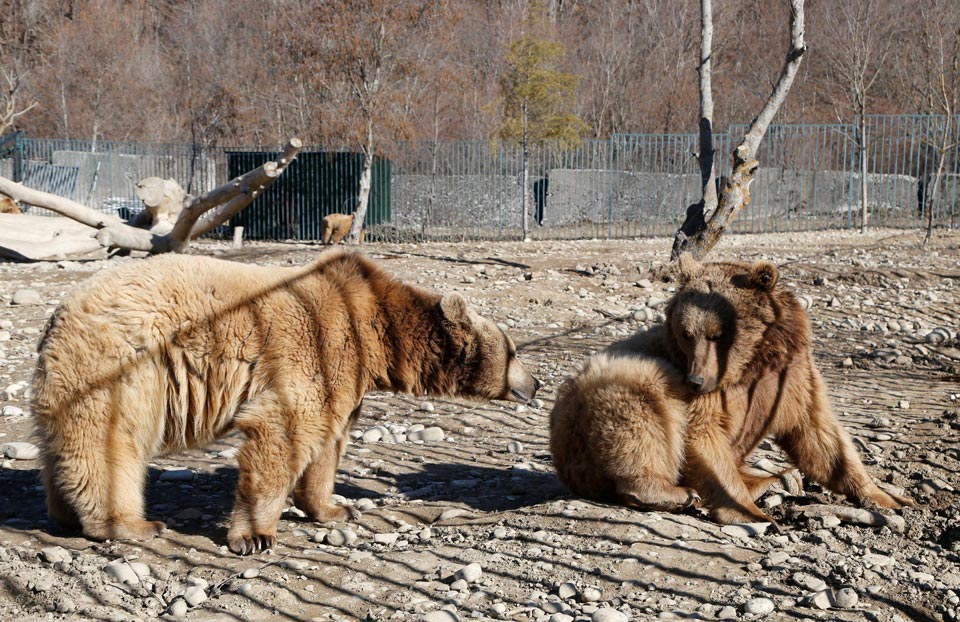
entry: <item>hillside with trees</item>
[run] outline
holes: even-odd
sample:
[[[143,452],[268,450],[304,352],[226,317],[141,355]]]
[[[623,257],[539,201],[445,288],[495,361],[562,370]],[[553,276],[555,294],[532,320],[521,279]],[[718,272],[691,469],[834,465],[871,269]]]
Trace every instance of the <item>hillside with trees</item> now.
[[[697,126],[698,3],[667,0],[444,0],[348,1],[322,4],[292,0],[1,0],[0,5],[0,115],[7,111],[7,129],[24,129],[30,136],[98,140],[184,142],[205,145],[278,144],[295,134],[308,143],[376,150],[379,141],[432,139],[447,140],[492,138],[505,123],[502,87],[512,45],[521,40],[530,11],[543,11],[542,38],[564,48],[556,68],[577,78],[570,113],[584,120],[583,137],[606,137],[613,133],[690,132]],[[809,52],[778,122],[852,122],[857,113],[942,112],[960,88],[960,1],[922,0],[906,11],[890,0],[811,0],[806,8]],[[715,7],[716,48],[713,66],[718,127],[749,121],[774,84],[788,42],[783,30],[788,2],[726,1]]]

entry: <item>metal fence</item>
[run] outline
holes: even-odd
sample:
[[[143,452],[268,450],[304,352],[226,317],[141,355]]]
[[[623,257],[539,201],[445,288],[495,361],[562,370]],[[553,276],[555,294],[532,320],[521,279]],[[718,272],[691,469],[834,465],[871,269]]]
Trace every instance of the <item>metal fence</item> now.
[[[672,234],[682,220],[687,206],[700,198],[695,134],[634,134],[581,142],[578,147],[563,150],[549,147],[531,149],[526,160],[518,147],[481,141],[445,143],[402,143],[385,146],[375,166],[371,204],[366,224],[368,239],[403,242],[435,240],[518,240],[523,210],[527,210],[533,239],[623,238]],[[751,189],[751,200],[732,227],[737,232],[803,231],[859,227],[861,209],[860,144],[865,145],[867,210],[869,225],[900,228],[923,227],[931,210],[936,227],[957,227],[960,214],[960,116],[865,116],[862,133],[855,124],[770,126],[758,152],[760,166]],[[272,157],[277,152],[261,148],[201,148],[191,145],[99,142],[22,138],[0,153],[0,175],[19,175],[26,185],[66,196],[97,209],[128,216],[143,208],[134,191],[137,180],[150,176],[170,177],[196,195]],[[354,210],[362,158],[355,154],[307,148],[274,186],[230,224],[245,226],[245,235],[251,238],[317,240],[323,215]],[[715,136],[720,175],[729,168],[729,154],[747,127],[733,126]],[[526,167],[528,188],[521,186]]]

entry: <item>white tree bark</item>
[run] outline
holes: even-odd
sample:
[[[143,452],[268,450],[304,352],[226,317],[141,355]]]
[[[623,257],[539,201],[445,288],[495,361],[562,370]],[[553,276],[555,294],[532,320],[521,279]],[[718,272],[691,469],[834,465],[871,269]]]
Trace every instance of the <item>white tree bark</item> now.
[[[750,199],[749,189],[759,164],[755,158],[760,143],[769,125],[784,101],[798,70],[802,57],[805,52],[803,0],[790,0],[790,47],[776,85],[740,143],[733,151],[732,175],[722,181],[716,209],[708,215],[704,209],[714,184],[704,185],[704,200],[688,208],[685,222],[676,233],[671,258],[676,259],[687,250],[699,259],[705,256],[719,240],[728,226]],[[707,111],[712,118],[712,96],[704,92],[711,88],[709,63],[704,64],[704,57],[708,60],[712,41],[712,13],[711,0],[701,0],[702,36],[700,77],[701,99],[701,178],[712,179],[712,170],[705,173],[704,143],[712,145],[712,129],[702,121]]]
[[[53,211],[97,230],[91,234],[102,246],[157,253],[185,251],[191,240],[215,228],[243,209],[280,175],[302,149],[301,140],[294,138],[285,146],[276,162],[268,162],[258,168],[197,197],[190,197],[180,189],[166,188],[175,195],[179,191],[182,197],[182,206],[172,223],[163,223],[154,218],[150,223],[150,229],[144,229],[125,222],[115,215],[105,214],[69,199],[29,188],[0,176],[0,192],[20,202]],[[169,221],[171,217],[170,197],[159,198],[149,190],[147,200],[157,205],[146,207]],[[160,203],[165,205],[162,211],[159,207]]]
[[[357,202],[351,227],[347,237],[347,244],[356,244],[360,242],[361,234],[364,226],[366,214],[368,208],[372,179],[372,169],[374,156],[373,149],[373,129],[372,122],[368,122],[367,129],[367,142],[363,151],[363,164],[359,184]]]

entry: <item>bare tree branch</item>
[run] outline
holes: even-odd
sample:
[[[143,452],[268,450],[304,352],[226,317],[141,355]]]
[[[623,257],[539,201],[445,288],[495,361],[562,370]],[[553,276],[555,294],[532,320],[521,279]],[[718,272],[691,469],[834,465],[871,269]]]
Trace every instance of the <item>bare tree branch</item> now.
[[[171,229],[163,234],[158,227],[152,231],[134,226],[113,215],[103,213],[66,198],[29,188],[0,176],[0,192],[23,203],[48,209],[98,230],[92,234],[104,247],[115,247],[152,253],[181,252],[187,248],[191,240],[215,228],[243,209],[281,174],[303,148],[302,141],[293,137],[282,150],[277,162],[269,162],[198,197],[185,196],[184,205]]]

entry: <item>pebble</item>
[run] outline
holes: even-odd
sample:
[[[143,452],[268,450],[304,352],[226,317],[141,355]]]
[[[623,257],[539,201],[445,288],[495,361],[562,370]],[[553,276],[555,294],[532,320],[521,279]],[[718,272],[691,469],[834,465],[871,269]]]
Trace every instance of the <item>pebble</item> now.
[[[743,539],[747,539],[755,537],[759,535],[763,535],[769,527],[771,523],[763,522],[757,523],[745,523],[725,525],[721,529],[722,533],[735,538]]]
[[[68,563],[72,560],[72,554],[61,546],[55,546],[42,549],[40,553],[43,560],[49,563],[63,562]]]
[[[575,584],[571,582],[567,582],[560,585],[557,592],[559,597],[563,600],[567,600],[573,598],[578,594],[578,590]]]
[[[218,455],[223,458],[230,459],[235,458],[241,449],[238,447],[230,447],[226,449],[221,451],[220,451]]]
[[[469,583],[473,583],[477,581],[483,573],[482,566],[478,563],[471,563],[459,569],[454,575],[454,579],[462,579]]]
[[[36,290],[28,289],[22,289],[14,292],[11,302],[12,305],[39,305],[43,303],[40,295]]]
[[[376,508],[376,504],[372,499],[364,498],[357,501],[354,506],[358,511],[365,512]]]
[[[544,404],[543,400],[539,398],[535,398],[529,401],[528,404],[531,408],[538,409],[543,408]]]
[[[176,598],[170,605],[167,610],[167,612],[170,616],[177,617],[181,617],[186,615],[189,609],[189,606],[183,598]]]
[[[925,339],[926,343],[937,344],[943,343],[951,339],[951,334],[949,330],[942,327],[938,327],[926,335]]]
[[[459,622],[460,618],[456,613],[447,609],[439,609],[425,614],[421,619],[422,622]]]
[[[370,443],[380,442],[388,432],[383,426],[375,426],[364,431],[361,437],[364,442]]]
[[[555,613],[548,618],[548,622],[572,622],[575,618],[572,616],[562,612],[557,612],[559,613]]]
[[[584,589],[581,594],[580,598],[582,602],[597,602],[602,598],[602,593],[599,589],[590,587]]]
[[[436,522],[439,522],[456,518],[468,514],[467,510],[460,508],[451,508],[453,509],[446,510],[441,513],[436,520]]]
[[[377,543],[386,545],[391,546],[396,543],[400,535],[401,534],[394,532],[389,533],[378,533],[373,536],[373,540]]]
[[[12,405],[8,405],[3,407],[2,411],[0,413],[3,416],[18,417],[23,415],[24,413],[23,409],[17,406]]]
[[[194,471],[187,469],[172,469],[163,471],[159,476],[158,480],[163,481],[178,482],[191,481],[194,479],[195,475]]]
[[[31,460],[36,459],[39,455],[39,448],[30,443],[24,442],[13,442],[0,445],[0,454],[10,459],[23,460]]]
[[[326,543],[332,546],[342,546],[349,545],[356,541],[357,535],[350,529],[335,529],[326,535]]]
[[[807,310],[812,309],[814,302],[812,296],[804,294],[797,297],[797,299],[802,309]]]
[[[184,591],[183,598],[189,606],[196,607],[208,599],[206,592],[201,586],[190,586]]]
[[[831,590],[825,589],[811,595],[808,600],[808,603],[812,606],[821,610],[827,610],[831,608],[833,603]]]
[[[522,453],[524,448],[522,444],[518,441],[511,441],[507,446],[507,452],[514,454],[518,454]]]
[[[247,579],[252,579],[258,577],[260,574],[260,569],[256,567],[252,567],[245,570],[241,573],[242,578]]]
[[[118,560],[105,565],[103,570],[107,575],[120,582],[132,585],[139,584],[140,578],[130,564],[122,560]]]
[[[298,559],[287,559],[282,561],[279,565],[284,568],[298,572],[305,570],[310,567],[310,562],[306,560]]]
[[[407,439],[411,441],[433,442],[445,440],[445,433],[441,428],[433,426],[435,427],[429,427],[422,430],[407,433]]]
[[[759,598],[754,598],[747,601],[744,606],[744,612],[748,614],[760,616],[767,615],[775,610],[775,604],[771,599],[761,597]]]
[[[806,573],[798,572],[791,575],[791,581],[796,585],[810,592],[815,592],[825,590],[827,586],[826,582],[815,576]]]
[[[2,391],[0,391],[0,399],[7,400],[7,401],[17,399],[28,385],[22,382],[14,383],[8,386]]]
[[[847,609],[853,608],[858,604],[859,598],[857,591],[850,587],[845,587],[835,591],[833,595],[836,606],[840,608]]]
[[[593,613],[590,618],[591,622],[629,622],[629,617],[619,610],[608,607],[602,607]]]
[[[733,619],[737,617],[737,612],[735,608],[731,606],[725,606],[718,611],[716,615],[717,619]]]
[[[421,403],[419,407],[420,411],[427,412],[433,412],[435,409],[434,405],[428,401],[426,401]]]

